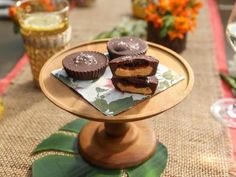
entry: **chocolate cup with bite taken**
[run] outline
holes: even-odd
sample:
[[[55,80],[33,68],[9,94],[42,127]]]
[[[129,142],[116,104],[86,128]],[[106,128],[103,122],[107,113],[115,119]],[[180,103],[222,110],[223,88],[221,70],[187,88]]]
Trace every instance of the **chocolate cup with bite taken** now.
[[[147,95],[151,95],[155,93],[158,83],[157,77],[153,76],[142,78],[138,78],[132,77],[122,78],[114,76],[112,78],[112,82],[115,88],[120,91],[123,92],[127,92],[140,94]]]
[[[109,62],[109,65],[112,72],[114,76],[123,77],[143,77],[155,75],[159,62],[157,59],[151,56],[141,55],[137,55],[139,56],[125,56],[117,58]]]
[[[147,52],[148,46],[145,41],[141,40],[140,38],[134,37],[120,37],[122,38],[117,38],[110,40],[107,44],[107,48],[109,55],[109,59],[111,60],[118,57],[129,55],[143,55]]]
[[[62,62],[64,68],[67,74],[74,79],[79,80],[91,80],[96,79],[102,76],[104,73],[108,64],[108,59],[104,54],[94,51],[79,51],[81,52],[74,53],[65,57]]]

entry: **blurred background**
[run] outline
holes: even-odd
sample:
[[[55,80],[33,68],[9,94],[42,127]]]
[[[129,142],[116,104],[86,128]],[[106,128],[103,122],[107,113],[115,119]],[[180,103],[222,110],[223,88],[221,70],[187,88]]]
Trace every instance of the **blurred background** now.
[[[4,77],[14,66],[17,62],[22,56],[24,52],[22,39],[21,38],[19,33],[15,34],[13,29],[14,29],[12,21],[8,18],[5,18],[3,15],[0,19],[0,55],[1,53],[0,60],[0,79]],[[217,2],[221,17],[224,28],[226,27],[227,20],[232,9],[232,6],[234,2],[234,0],[216,0]],[[226,48],[227,56],[228,59],[232,59],[234,54],[232,49],[229,45],[229,44],[225,39],[225,44]],[[0,0],[0,14],[4,14],[5,4],[7,3],[11,3],[14,1],[8,0]]]

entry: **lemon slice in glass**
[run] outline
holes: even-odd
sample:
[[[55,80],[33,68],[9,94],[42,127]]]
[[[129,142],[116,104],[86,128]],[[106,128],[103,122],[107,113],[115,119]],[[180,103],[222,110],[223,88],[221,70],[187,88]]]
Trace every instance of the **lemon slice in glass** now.
[[[22,26],[25,29],[32,31],[52,31],[63,28],[63,22],[61,16],[55,13],[35,13],[30,15],[24,19]]]

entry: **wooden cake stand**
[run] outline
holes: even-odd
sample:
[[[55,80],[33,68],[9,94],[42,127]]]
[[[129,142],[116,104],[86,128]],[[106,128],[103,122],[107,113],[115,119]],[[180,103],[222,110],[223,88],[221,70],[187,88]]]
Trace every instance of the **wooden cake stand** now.
[[[184,80],[168,89],[140,103],[129,110],[119,114],[116,116],[105,116],[72,90],[52,76],[51,71],[62,67],[62,61],[64,57],[72,53],[84,50],[90,50],[99,51],[105,53],[107,40],[100,40],[78,45],[54,55],[43,67],[40,74],[40,85],[42,90],[49,100],[64,110],[92,121],[83,127],[79,136],[79,142],[80,152],[84,159],[94,165],[111,169],[121,169],[135,166],[142,163],[151,157],[154,153],[156,148],[157,142],[154,132],[148,123],[143,120],[163,112],[173,107],[182,101],[190,92],[193,86],[194,80],[193,71],[187,62],[180,56],[174,52],[164,47],[150,43],[148,43],[149,47],[147,55],[152,55],[159,59],[160,63],[167,66],[185,77]]]

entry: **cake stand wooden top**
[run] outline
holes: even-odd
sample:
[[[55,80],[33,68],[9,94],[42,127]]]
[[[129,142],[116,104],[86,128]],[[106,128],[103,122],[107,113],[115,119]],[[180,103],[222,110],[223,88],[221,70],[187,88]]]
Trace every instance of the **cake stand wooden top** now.
[[[84,50],[92,50],[102,52],[104,53],[107,52],[106,48],[106,44],[108,40],[98,40],[100,41],[95,41],[78,45],[65,50],[55,55],[48,60],[42,69],[40,75],[40,85],[42,90],[49,100],[61,108],[69,112],[84,118],[91,120],[105,122],[103,121],[112,122],[122,122],[135,121],[151,117],[163,112],[173,107],[182,101],[190,92],[193,86],[194,80],[194,75],[192,70],[190,66],[181,56],[170,50],[162,46],[156,45],[152,43],[148,43],[149,47],[146,55],[151,55],[159,59],[160,63],[167,66],[185,77],[185,79],[177,84],[158,94],[138,104],[132,108],[126,111],[115,116],[106,116],[100,112],[86,101],[80,96],[65,85],[54,77],[50,72],[56,69],[62,68],[62,61],[64,57],[72,53]]]

